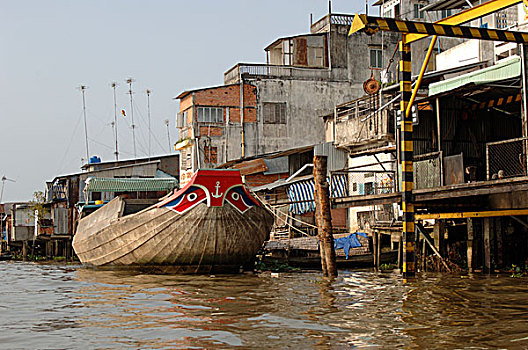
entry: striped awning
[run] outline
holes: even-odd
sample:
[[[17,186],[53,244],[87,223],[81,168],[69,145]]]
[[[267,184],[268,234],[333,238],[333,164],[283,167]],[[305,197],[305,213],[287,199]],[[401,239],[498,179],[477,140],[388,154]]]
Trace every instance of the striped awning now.
[[[315,187],[313,179],[296,183],[290,186],[288,190],[288,198],[290,202],[299,202],[290,204],[289,211],[295,214],[302,214],[313,211],[315,210],[314,195],[314,189]],[[344,197],[348,195],[347,177],[346,174],[332,176],[330,187],[330,194],[331,198]],[[329,183],[330,179],[328,179]]]
[[[85,181],[86,185],[83,191],[90,192],[125,192],[148,191],[170,191],[178,186],[178,181],[174,178],[106,178],[90,177]]]

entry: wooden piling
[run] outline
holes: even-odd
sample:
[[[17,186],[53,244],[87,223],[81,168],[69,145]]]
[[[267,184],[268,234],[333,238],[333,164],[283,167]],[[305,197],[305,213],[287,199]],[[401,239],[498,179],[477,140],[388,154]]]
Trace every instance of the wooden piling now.
[[[467,262],[468,270],[469,272],[473,272],[473,242],[474,234],[473,219],[468,217],[467,222]]]
[[[422,239],[421,249],[422,265],[422,271],[426,271],[426,243],[425,239]]]
[[[489,273],[491,270],[491,262],[490,241],[490,218],[484,218],[483,221],[483,229],[484,251],[484,266],[485,272]]]
[[[329,186],[326,178],[327,172],[327,157],[316,155],[313,160],[314,166],[314,175],[315,189],[314,196],[316,208],[316,217],[319,233],[320,245],[321,261],[323,269],[323,274],[327,277],[334,277],[338,275],[332,230],[332,224],[331,219]]]
[[[403,240],[402,242],[402,237],[401,234],[399,238],[398,253],[398,261],[397,259],[398,269],[402,270],[402,248]]]
[[[445,221],[443,220],[435,220],[435,223],[433,227],[433,233],[434,245],[437,250],[440,254],[440,255],[444,255],[444,241],[445,225]]]
[[[377,270],[378,268],[378,260],[377,262],[378,256],[378,236],[377,231],[373,231],[375,232],[372,232],[372,246],[373,264],[375,269]]]
[[[495,219],[495,228],[496,248],[497,264],[500,268],[501,267],[503,266],[503,245],[502,224],[502,220],[500,217]]]
[[[22,255],[23,261],[27,261],[28,257],[28,241],[26,240],[23,241],[22,250]]]
[[[378,231],[376,231],[377,237],[377,245],[376,256],[377,254],[376,260],[376,264],[377,262],[376,268],[379,270],[381,263],[381,237],[382,237],[380,232]]]

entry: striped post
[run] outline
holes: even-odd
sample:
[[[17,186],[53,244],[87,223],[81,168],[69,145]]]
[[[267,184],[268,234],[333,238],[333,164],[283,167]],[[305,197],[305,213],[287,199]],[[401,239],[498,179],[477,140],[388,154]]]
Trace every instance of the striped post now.
[[[349,35],[357,31],[363,31],[369,34],[373,34],[379,31],[388,31],[405,33],[409,35],[434,35],[459,38],[488,40],[521,43],[528,43],[528,32],[514,31],[465,26],[423,22],[409,21],[390,18],[384,18],[362,15],[356,15],[349,31]],[[411,44],[407,40],[406,44]]]
[[[413,129],[412,118],[412,114],[406,115],[406,111],[412,93],[411,82],[411,47],[402,40],[399,44],[399,48],[401,56],[400,65],[400,87],[401,97],[400,108],[402,116],[400,138],[400,155],[402,174],[402,199],[403,221],[403,277],[413,277],[415,273],[415,242],[413,197],[412,193],[414,180],[413,179],[413,140],[412,135]]]

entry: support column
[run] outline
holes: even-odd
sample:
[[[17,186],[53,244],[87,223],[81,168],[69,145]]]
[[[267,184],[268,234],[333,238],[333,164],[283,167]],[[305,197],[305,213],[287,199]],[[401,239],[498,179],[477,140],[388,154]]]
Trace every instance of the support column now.
[[[499,217],[495,219],[495,238],[496,242],[495,249],[496,247],[497,264],[498,268],[503,267],[503,244],[502,223],[502,219],[503,218]]]
[[[411,97],[411,47],[402,40],[399,44],[399,48],[401,57],[400,64],[400,84],[401,100],[400,104],[401,118],[400,147],[402,178],[402,199],[403,221],[403,278],[415,276],[415,248],[414,209],[412,192],[413,188],[413,140],[412,135],[413,131],[412,116],[405,113]]]
[[[398,269],[401,270],[402,268],[402,236],[400,236],[399,239],[398,253],[398,257],[397,261]]]
[[[467,220],[467,262],[468,270],[469,272],[473,272],[473,240],[474,234],[473,219],[469,218]]]
[[[491,259],[490,232],[490,218],[484,218],[483,221],[483,229],[484,251],[484,268],[485,272],[490,273],[491,269]]]
[[[376,257],[376,270],[379,270],[381,264],[380,259],[381,261],[381,233],[377,230],[376,229],[375,234],[377,236],[377,240]]]
[[[372,234],[373,250],[372,248],[373,260],[373,264],[375,269],[377,270],[378,268],[378,262],[377,260],[378,256],[377,251],[378,253],[378,236],[377,231],[374,231]]]
[[[26,240],[23,241],[22,250],[22,255],[23,261],[27,261],[28,257],[28,241]]]

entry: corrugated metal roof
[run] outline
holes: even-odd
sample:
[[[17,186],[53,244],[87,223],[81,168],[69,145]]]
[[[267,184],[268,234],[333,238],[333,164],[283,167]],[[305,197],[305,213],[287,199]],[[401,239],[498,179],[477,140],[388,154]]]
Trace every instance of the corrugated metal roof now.
[[[83,191],[90,192],[123,192],[146,191],[170,191],[178,186],[178,181],[173,178],[97,178],[91,177],[86,180],[86,185]]]
[[[434,83],[429,85],[429,96],[431,96],[455,89],[468,84],[476,84],[476,85],[494,82],[496,81],[514,78],[520,76],[521,72],[521,63],[519,57],[513,57],[504,61],[489,67],[446,80]]]
[[[264,159],[264,161],[268,169],[268,170],[264,172],[264,175],[279,174],[288,173],[289,171],[289,160],[287,156],[282,157],[270,159]]]
[[[328,156],[328,163],[327,168],[329,172],[346,168],[348,160],[347,156],[348,152],[342,150],[335,147],[333,142],[328,142],[319,144],[314,147],[314,155],[324,156]]]

